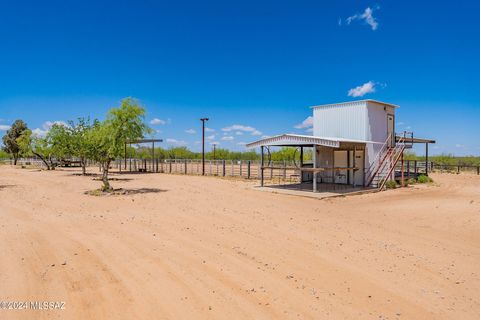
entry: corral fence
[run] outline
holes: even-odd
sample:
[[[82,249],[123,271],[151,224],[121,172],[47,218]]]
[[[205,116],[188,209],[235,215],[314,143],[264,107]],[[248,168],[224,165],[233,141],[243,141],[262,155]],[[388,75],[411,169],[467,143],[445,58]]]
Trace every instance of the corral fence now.
[[[119,159],[112,163],[112,169],[122,172],[148,172],[178,174],[195,175],[202,175],[202,161],[199,159],[135,159]],[[205,160],[205,175],[211,176],[230,177],[235,177],[249,179],[260,179],[261,169],[260,171],[261,162],[254,160]],[[283,183],[288,182],[297,183],[300,179],[300,170],[296,167],[292,161],[272,161],[270,166],[275,167],[264,171],[264,178],[273,182]]]
[[[162,173],[197,175],[202,175],[202,161],[198,159],[142,159],[132,158],[130,159],[118,159],[112,162],[111,167],[114,170],[120,172],[139,172]],[[205,175],[211,176],[228,177],[235,177],[249,179],[260,179],[260,161],[254,160],[205,160]],[[407,177],[416,177],[427,172],[470,173],[480,175],[480,166],[464,165],[448,165],[440,164],[418,160],[406,160],[404,163],[404,175]],[[274,168],[268,168],[264,170],[264,179],[273,184],[296,183],[300,181],[300,171],[292,161],[272,161],[269,166]],[[21,165],[37,167],[44,167],[44,163],[38,158],[21,158],[17,160],[17,165]],[[96,163],[92,161],[87,161],[87,167],[97,167],[100,171],[100,166]],[[13,159],[5,158],[7,159],[0,159],[0,163],[9,164],[13,164]],[[396,168],[397,176],[401,171],[401,164],[399,162]]]
[[[468,165],[450,165],[440,164],[430,161],[427,164],[425,161],[417,160],[405,160],[404,163],[404,174],[415,177],[416,176],[430,172],[451,173],[455,173],[459,174],[463,172],[464,173],[472,173],[480,175],[480,166]],[[401,172],[401,163],[400,160],[395,168],[397,172]]]

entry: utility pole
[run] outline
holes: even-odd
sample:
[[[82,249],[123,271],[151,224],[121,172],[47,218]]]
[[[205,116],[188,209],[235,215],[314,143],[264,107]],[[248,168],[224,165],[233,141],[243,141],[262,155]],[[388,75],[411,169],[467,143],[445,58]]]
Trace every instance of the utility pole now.
[[[202,175],[205,175],[205,121],[207,121],[210,119],[208,118],[203,118],[199,119],[202,121]]]
[[[216,143],[213,143],[213,160],[215,160],[215,155],[216,147]]]

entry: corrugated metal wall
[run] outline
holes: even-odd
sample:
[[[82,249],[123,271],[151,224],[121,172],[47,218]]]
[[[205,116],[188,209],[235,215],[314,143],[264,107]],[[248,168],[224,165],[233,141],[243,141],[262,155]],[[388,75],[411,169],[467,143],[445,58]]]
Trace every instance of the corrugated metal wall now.
[[[359,140],[366,140],[367,124],[367,108],[365,102],[360,102],[358,103],[354,103],[331,106],[316,107],[314,110],[314,136],[343,138]]]
[[[374,141],[381,144],[367,144],[365,153],[366,167],[370,166],[388,135],[387,130],[387,114],[395,114],[395,109],[389,106],[369,101],[356,101],[352,102],[316,107],[314,109],[314,135],[322,137],[341,138],[356,140]]]

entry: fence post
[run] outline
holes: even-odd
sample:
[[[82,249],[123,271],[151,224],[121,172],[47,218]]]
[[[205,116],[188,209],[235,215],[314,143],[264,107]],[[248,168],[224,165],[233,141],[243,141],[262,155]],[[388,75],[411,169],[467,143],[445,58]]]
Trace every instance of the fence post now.
[[[172,162],[170,158],[169,163],[169,173],[172,173]]]
[[[231,160],[231,175],[233,178],[234,174],[234,162],[235,161]]]
[[[415,178],[418,178],[418,173],[417,160],[415,160],[414,163],[414,172]]]
[[[185,160],[184,165],[184,173],[187,174],[187,160]]]
[[[432,173],[434,169],[434,163],[435,162],[431,161],[431,169]]]
[[[457,168],[457,174],[461,173],[460,172],[460,165],[458,165]]]
[[[480,166],[477,166],[477,175],[480,175]]]
[[[248,160],[247,165],[247,179],[250,179],[251,173],[251,162],[252,161]]]
[[[283,176],[285,182],[286,179],[286,162],[284,159],[284,163]]]
[[[222,162],[222,176],[225,176],[226,174],[226,162],[224,159]]]
[[[242,177],[242,160],[240,160],[240,177]]]

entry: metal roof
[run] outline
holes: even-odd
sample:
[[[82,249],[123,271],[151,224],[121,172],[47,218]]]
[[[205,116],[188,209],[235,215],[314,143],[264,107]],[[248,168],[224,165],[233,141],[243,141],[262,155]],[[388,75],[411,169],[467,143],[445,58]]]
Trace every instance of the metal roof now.
[[[408,143],[436,143],[436,141],[435,140],[420,138],[412,137],[414,138],[409,137],[403,138],[405,137],[397,136],[396,137],[396,141],[398,141],[401,139],[405,139],[405,142]]]
[[[364,144],[369,143],[375,143],[377,142],[356,140],[340,138],[322,137],[305,135],[291,134],[283,134],[266,138],[252,142],[246,145],[247,148],[253,148],[263,146],[311,146],[318,145],[330,147],[335,148],[339,148],[341,143],[343,142]]]
[[[336,103],[330,104],[326,104],[314,106],[309,107],[312,108],[330,107],[334,107],[339,106],[337,107],[343,106],[354,105],[371,102],[382,106],[389,106],[394,108],[398,108],[400,106],[392,104],[371,99],[365,99],[363,100],[357,100],[345,102]]]

